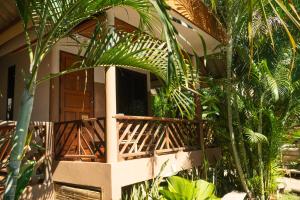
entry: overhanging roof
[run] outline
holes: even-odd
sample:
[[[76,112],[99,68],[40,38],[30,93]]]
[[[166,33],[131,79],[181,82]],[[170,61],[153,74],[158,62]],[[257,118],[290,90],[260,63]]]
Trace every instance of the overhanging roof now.
[[[177,16],[179,17],[193,26],[198,28],[205,33],[205,38],[209,38],[208,35],[221,43],[226,43],[226,35],[221,25],[214,16],[204,4],[201,0],[167,0],[167,2],[173,10],[173,16]],[[23,31],[22,23],[20,21],[19,15],[14,0],[0,0],[0,46],[18,35]],[[175,24],[176,28],[184,32],[191,39],[195,38],[195,33],[190,33],[183,27]],[[212,39],[206,41],[213,43],[217,43]],[[199,47],[199,44],[195,45]]]
[[[167,0],[166,2],[168,3],[173,10],[188,20],[202,30],[213,37],[217,40],[222,43],[225,43],[227,39],[226,33],[221,24],[213,14],[203,2],[202,0]]]

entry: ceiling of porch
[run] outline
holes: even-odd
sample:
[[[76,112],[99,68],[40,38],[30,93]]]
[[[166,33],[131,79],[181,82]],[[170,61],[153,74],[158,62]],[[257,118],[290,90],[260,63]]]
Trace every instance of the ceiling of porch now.
[[[221,44],[221,42],[204,30],[199,28],[199,27],[189,20],[176,11],[171,9],[171,14],[173,17],[173,23],[179,34],[178,40],[185,51],[191,54],[195,54],[192,52],[196,52],[198,56],[202,57],[204,54],[204,46],[205,44],[207,50],[207,54],[213,54],[219,51],[215,48]],[[139,26],[140,18],[137,12],[130,8],[117,7],[110,11],[116,18],[121,19],[127,23],[133,26],[137,27]],[[152,25],[156,28],[153,33],[155,37],[162,39],[162,27],[159,21],[154,21]],[[203,45],[200,35],[204,39],[205,43]]]
[[[210,29],[208,29],[206,25],[212,20],[209,20],[204,25],[199,24],[200,22],[196,20],[197,16],[192,12],[188,8],[194,5],[192,4],[186,4],[185,7],[181,5],[185,2],[189,2],[185,0],[170,0],[168,1],[173,9],[171,13],[174,18],[184,22],[189,26],[187,27],[177,22],[173,22],[179,33],[184,37],[178,38],[182,46],[187,52],[192,53],[193,49],[199,56],[203,56],[203,45],[199,36],[199,34],[204,38],[208,52],[208,54],[215,53],[215,47],[219,45],[222,41],[219,36],[217,37],[213,35]],[[14,0],[0,0],[0,46],[20,34],[23,30],[19,15]],[[114,12],[115,16],[134,26],[138,26],[139,21],[139,17],[135,11],[129,9],[120,8],[116,8]],[[156,35],[159,39],[161,36],[161,30],[157,30]],[[186,9],[186,12],[183,10]],[[199,5],[197,5],[200,9]]]
[[[18,11],[16,7],[15,2],[14,0],[0,0],[0,34],[9,27],[13,24],[17,23],[20,19],[18,13]]]

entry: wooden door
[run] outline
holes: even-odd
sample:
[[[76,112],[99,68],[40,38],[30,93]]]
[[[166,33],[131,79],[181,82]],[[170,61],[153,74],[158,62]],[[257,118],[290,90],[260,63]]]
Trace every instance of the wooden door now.
[[[90,118],[94,117],[94,73],[93,69],[85,71],[81,71],[75,72],[61,76],[60,81],[60,121],[64,121],[79,120],[85,118]],[[60,52],[60,69],[61,71],[68,68],[75,62],[80,60],[79,56],[64,52]]]

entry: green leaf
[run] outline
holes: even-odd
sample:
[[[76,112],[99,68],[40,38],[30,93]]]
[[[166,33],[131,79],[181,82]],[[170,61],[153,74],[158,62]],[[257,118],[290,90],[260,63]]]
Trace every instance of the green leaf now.
[[[193,182],[195,182],[197,192],[196,197],[197,197],[196,200],[200,200],[213,199],[219,199],[214,195],[215,191],[215,187],[214,184],[208,182],[203,180],[198,180]]]
[[[163,195],[164,198],[168,200],[186,200],[186,199],[183,195],[178,193],[174,193],[168,190],[160,190],[160,194]]]
[[[214,194],[215,190],[215,186],[211,183],[207,182],[203,180],[191,181],[178,176],[175,176],[168,178],[168,187],[160,190],[160,194],[162,194],[166,199],[173,200],[201,200],[218,199]]]
[[[29,8],[30,8],[29,3],[29,1],[27,0],[16,0],[16,4],[19,11],[21,17],[24,23],[25,27],[28,25],[30,17],[31,16]]]
[[[256,144],[261,143],[268,142],[268,140],[266,136],[260,133],[256,132],[255,132],[252,130],[248,128],[245,128],[245,134],[248,140],[251,144]]]
[[[19,199],[20,195],[21,195],[28,184],[30,180],[34,170],[34,167],[36,163],[35,161],[28,161],[24,164],[23,164],[22,168],[21,168],[19,177],[17,181],[16,192],[15,200]]]

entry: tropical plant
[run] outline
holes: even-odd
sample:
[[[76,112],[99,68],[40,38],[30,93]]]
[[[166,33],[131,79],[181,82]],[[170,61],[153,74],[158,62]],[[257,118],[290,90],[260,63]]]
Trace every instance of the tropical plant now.
[[[139,199],[148,200],[160,200],[163,198],[162,197],[159,192],[159,188],[164,178],[163,177],[164,170],[167,165],[169,161],[165,161],[161,167],[159,172],[155,178],[149,181],[147,181],[133,185],[131,189],[127,192],[124,194],[122,199],[127,200],[141,200]]]
[[[293,4],[292,1],[270,0],[263,0],[237,1],[231,0],[227,1],[209,0],[208,2],[226,29],[227,36],[228,41],[225,47],[226,55],[227,79],[225,84],[227,97],[227,124],[232,151],[237,171],[239,175],[244,191],[248,193],[249,198],[252,198],[252,193],[249,187],[249,183],[246,179],[245,172],[242,167],[242,163],[236,143],[236,131],[234,128],[234,123],[232,106],[234,101],[233,94],[234,89],[233,84],[233,66],[235,65],[246,68],[249,73],[253,67],[254,61],[258,58],[255,53],[260,49],[255,47],[255,39],[261,29],[256,27],[264,27],[264,31],[262,33],[268,36],[269,40],[264,40],[264,44],[268,43],[271,47],[275,45],[273,33],[275,22],[279,22],[280,25],[286,33],[289,39],[294,57],[296,53],[296,43],[287,24],[289,23],[298,29],[299,29],[299,16],[295,8],[298,4]],[[260,198],[265,200],[264,192],[262,192]],[[238,62],[236,58],[242,59],[242,63]],[[293,69],[294,62],[292,62],[292,67]],[[260,20],[255,20],[259,18],[260,16]],[[255,26],[259,24],[261,26]]]
[[[214,194],[215,190],[215,186],[211,183],[201,180],[191,181],[177,176],[173,176],[167,179],[168,186],[161,189],[160,192],[165,199],[170,200],[215,200],[219,199]]]
[[[287,134],[291,124],[285,122],[285,117],[288,113],[292,112],[289,106],[289,102],[293,102],[293,109],[297,109],[300,105],[298,100],[295,100],[293,96],[295,95],[293,91],[296,89],[297,81],[295,83],[291,78],[289,65],[280,65],[278,62],[276,66],[271,72],[265,61],[262,61],[263,66],[254,65],[253,69],[254,77],[250,80],[254,81],[249,88],[251,88],[255,94],[252,98],[253,102],[244,103],[250,115],[246,117],[248,122],[244,123],[244,126],[251,126],[253,130],[257,130],[259,132],[257,133],[247,130],[248,141],[253,144],[253,141],[257,146],[257,150],[259,171],[258,175],[260,182],[260,189],[258,190],[261,195],[269,195],[269,193],[274,192],[273,181],[273,175],[276,175],[277,161],[280,151],[280,147],[284,140],[284,135]],[[295,115],[288,115],[294,119],[298,114]],[[255,110],[255,105],[259,105]],[[293,123],[298,123],[296,119]]]
[[[128,6],[134,9],[139,13],[142,25],[149,27],[154,15],[152,11],[156,10],[162,22],[166,40],[166,45],[155,46],[149,50],[145,44],[145,38],[137,41],[143,43],[142,48],[126,50],[124,47],[129,47],[132,42],[132,37],[129,39],[122,38],[115,41],[112,33],[103,39],[103,35],[99,34],[102,30],[98,26],[93,37],[86,46],[86,50],[82,63],[77,64],[77,68],[73,66],[68,72],[80,70],[86,70],[89,68],[99,66],[123,66],[140,68],[140,66],[149,67],[154,64],[157,66],[161,63],[167,63],[165,78],[165,84],[177,88],[180,82],[175,80],[183,80],[188,81],[186,73],[185,65],[182,60],[180,51],[177,45],[175,34],[175,30],[165,9],[165,5],[162,1],[146,0],[114,0],[110,1],[102,0],[73,0],[69,1],[61,0],[51,0],[47,1],[37,0],[15,0],[24,26],[24,32],[28,53],[30,63],[28,73],[24,75],[25,81],[25,85],[21,101],[20,111],[18,116],[16,131],[14,135],[12,152],[9,161],[9,174],[7,180],[4,198],[13,200],[17,198],[16,193],[18,179],[20,175],[20,168],[22,163],[21,156],[24,150],[30,120],[33,106],[35,91],[40,81],[37,80],[37,75],[39,71],[43,66],[41,64],[45,57],[59,40],[65,37],[71,37],[78,42],[74,34],[73,29],[82,22],[91,18],[97,18],[97,14],[104,12],[108,9],[117,6]],[[166,62],[161,50],[167,47],[169,50],[168,57]],[[67,73],[65,71],[55,75],[58,76]],[[175,94],[179,94],[181,89],[177,89]],[[149,51],[152,57],[146,57]],[[105,41],[104,45],[99,43]],[[47,78],[55,77],[51,75]],[[118,60],[116,55],[120,56]],[[126,56],[123,55],[125,50]],[[100,57],[94,56],[99,54]]]
[[[166,95],[162,90],[164,89],[162,88],[158,89],[157,88],[157,93],[152,99],[152,111],[154,116],[161,117],[169,117],[173,118],[177,116],[178,114],[177,110],[177,106],[168,101],[168,97]]]

